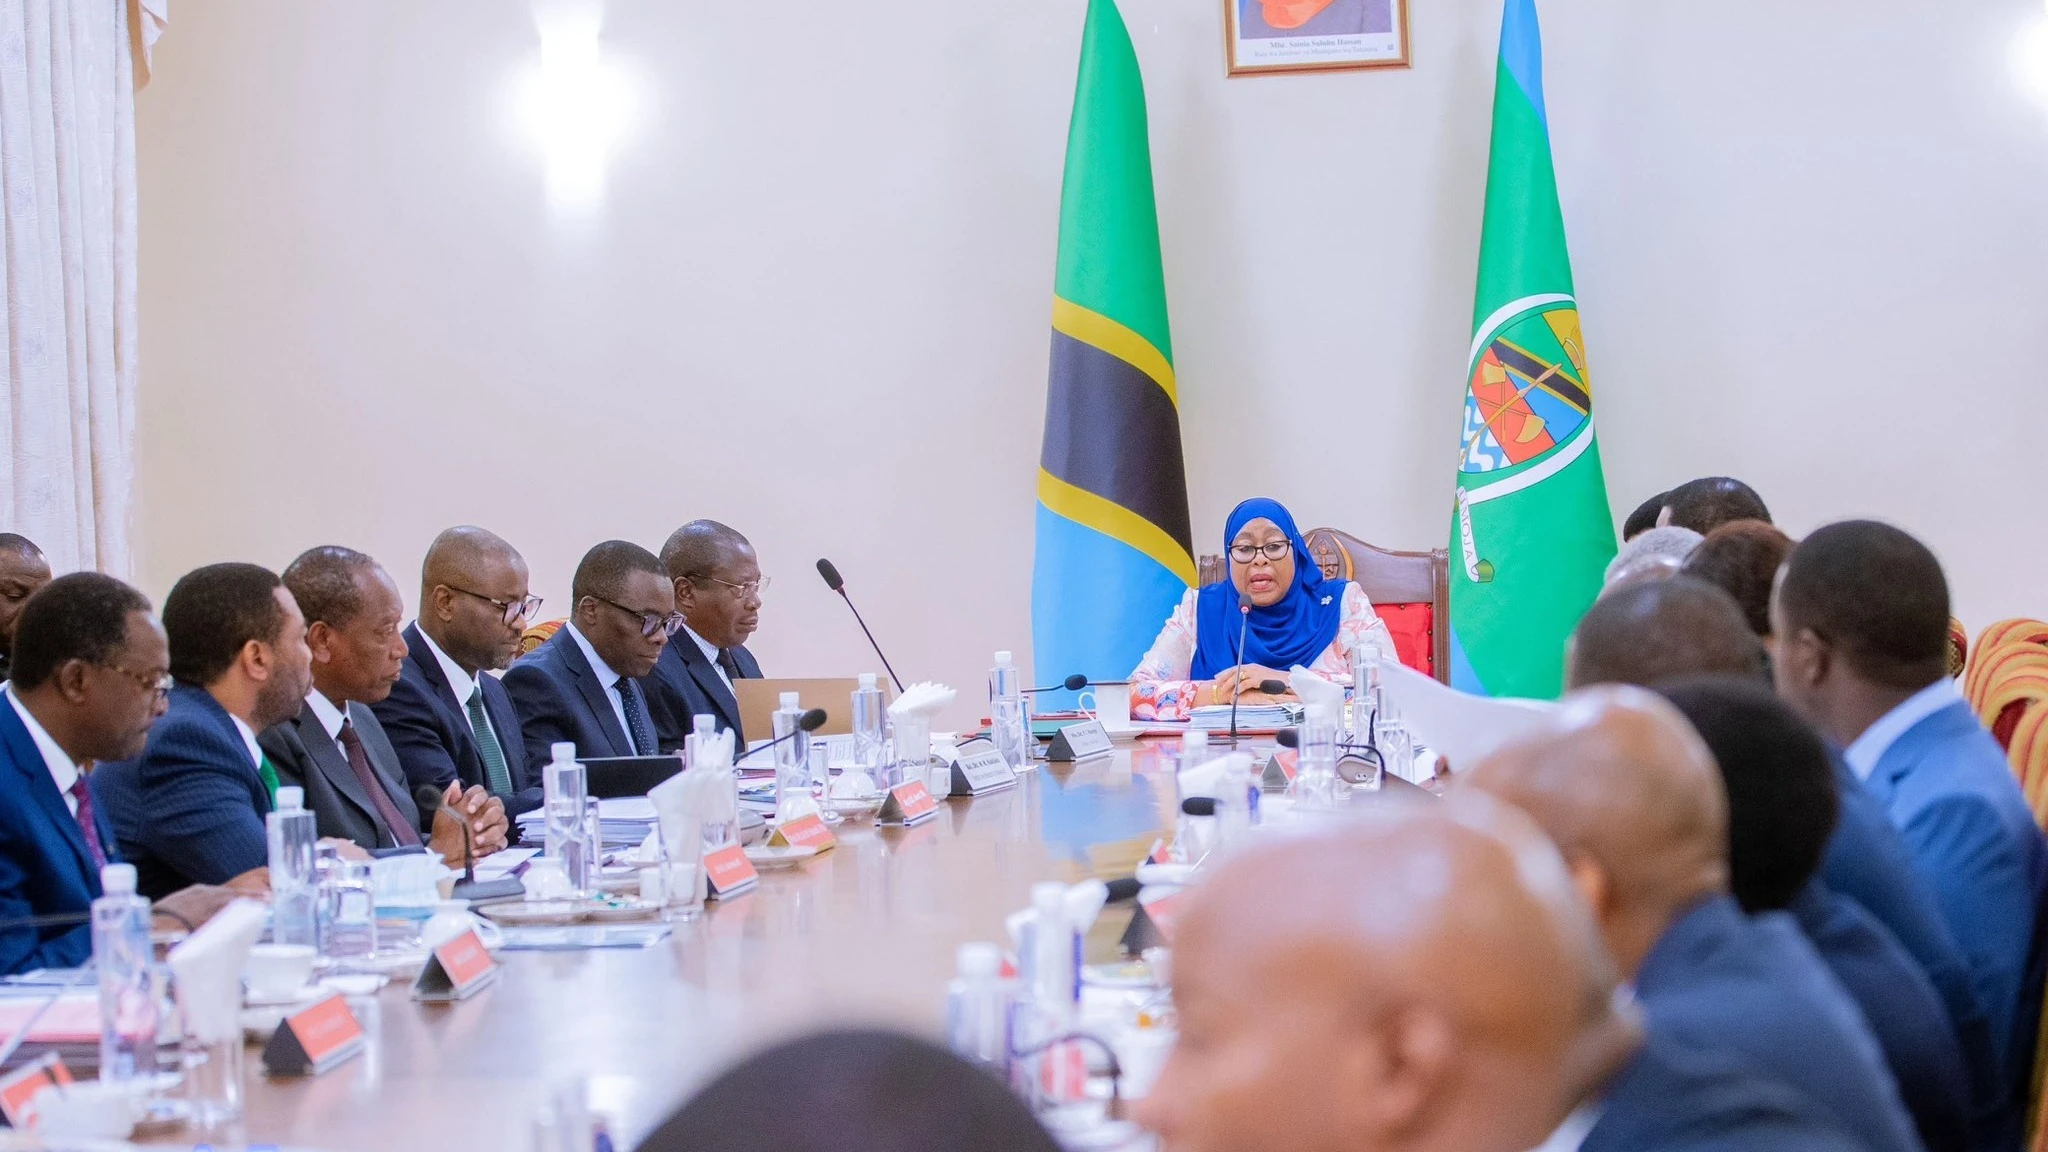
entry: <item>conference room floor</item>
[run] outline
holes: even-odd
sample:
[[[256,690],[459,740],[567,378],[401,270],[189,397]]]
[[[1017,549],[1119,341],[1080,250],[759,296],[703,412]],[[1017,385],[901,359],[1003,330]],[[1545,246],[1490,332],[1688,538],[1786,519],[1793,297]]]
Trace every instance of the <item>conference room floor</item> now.
[[[938,1036],[959,943],[1004,940],[1004,917],[1028,904],[1028,887],[1037,880],[1127,877],[1168,823],[1175,797],[1164,743],[1149,741],[1079,765],[1050,765],[1024,774],[1020,787],[993,795],[945,802],[936,818],[913,828],[845,827],[838,847],[794,870],[764,874],[758,889],[718,904],[647,949],[506,953],[498,982],[464,1003],[415,1004],[405,986],[386,987],[366,1013],[373,1038],[367,1053],[312,1079],[268,1080],[249,1049],[246,1118],[238,1130],[203,1134],[215,1141],[357,1149],[531,1147],[534,1118],[552,1086],[571,1077],[587,1077],[590,1099],[622,1149],[636,1143],[696,1087],[741,1053],[795,1031],[842,1022],[880,1023]],[[1127,906],[1108,910],[1088,939],[1090,961],[1110,959],[1130,916]],[[162,1142],[189,1144],[203,1135],[188,1130]]]

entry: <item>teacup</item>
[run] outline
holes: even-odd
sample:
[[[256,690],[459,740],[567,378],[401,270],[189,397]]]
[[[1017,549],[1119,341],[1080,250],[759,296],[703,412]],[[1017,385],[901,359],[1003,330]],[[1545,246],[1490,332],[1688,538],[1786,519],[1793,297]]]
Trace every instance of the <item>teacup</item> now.
[[[1079,694],[1078,702],[1083,711],[1101,722],[1105,730],[1112,732],[1130,730],[1133,726],[1131,715],[1131,686],[1129,682],[1099,682]]]
[[[251,948],[245,966],[244,975],[250,994],[256,998],[274,1000],[292,996],[307,984],[314,970],[316,951],[311,945],[287,944],[260,944]]]

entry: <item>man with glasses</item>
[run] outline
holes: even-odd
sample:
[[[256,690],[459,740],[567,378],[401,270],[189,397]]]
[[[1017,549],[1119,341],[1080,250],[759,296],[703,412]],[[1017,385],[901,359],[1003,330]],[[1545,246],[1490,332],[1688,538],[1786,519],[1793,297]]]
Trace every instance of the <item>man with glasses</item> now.
[[[610,540],[593,547],[581,560],[572,579],[572,611],[565,625],[545,643],[514,664],[503,678],[520,718],[528,765],[537,776],[550,757],[552,743],[573,742],[579,758],[654,755],[659,749],[658,731],[670,723],[664,715],[658,725],[652,702],[641,681],[654,668],[668,640],[684,623],[675,609],[674,591],[657,557],[627,540]]]
[[[389,697],[370,705],[392,745],[411,786],[430,785],[444,792],[451,783],[484,788],[502,801],[508,817],[538,808],[543,800],[541,782],[530,764],[518,714],[507,688],[488,672],[504,670],[516,656],[521,635],[539,609],[542,599],[529,594],[529,569],[519,552],[497,535],[476,526],[457,526],[440,533],[429,548],[423,566],[418,619],[403,632],[408,651]]]
[[[113,577],[85,571],[51,581],[26,604],[19,617],[14,674],[0,704],[0,920],[17,926],[0,930],[0,974],[78,966],[91,956],[90,902],[101,895],[100,868],[117,857],[114,828],[98,807],[89,779],[95,761],[126,759],[140,754],[171,690],[168,644],[146,597]],[[167,898],[164,907],[178,920],[200,923],[234,895],[228,888],[191,888]],[[261,888],[261,872],[234,882]],[[31,927],[21,921],[44,916],[59,921]]]
[[[768,586],[750,542],[736,530],[711,520],[695,520],[677,529],[663,545],[661,562],[672,583],[676,606],[686,621],[682,634],[664,650],[648,683],[675,728],[658,734],[664,745],[680,746],[696,715],[712,715],[721,730],[731,730],[740,748],[745,740],[733,681],[761,677],[761,668],[744,643],[758,628],[762,593]]]

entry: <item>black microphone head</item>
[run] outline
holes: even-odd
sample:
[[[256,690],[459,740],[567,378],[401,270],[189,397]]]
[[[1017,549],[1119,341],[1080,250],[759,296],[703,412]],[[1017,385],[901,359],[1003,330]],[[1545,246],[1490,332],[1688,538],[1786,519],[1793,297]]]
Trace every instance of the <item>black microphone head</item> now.
[[[443,791],[430,784],[421,784],[414,789],[413,797],[422,816],[429,817],[441,807],[443,802]]]
[[[1291,749],[1298,749],[1300,736],[1298,728],[1283,728],[1275,734],[1276,741],[1280,746]]]
[[[1248,614],[1255,605],[1249,593],[1239,592],[1238,597],[1238,603],[1241,611]]]
[[[1063,683],[1063,687],[1069,691],[1078,691],[1088,686],[1088,678],[1083,674],[1078,673],[1068,676]]]
[[[1183,813],[1190,816],[1213,816],[1216,812],[1216,801],[1213,797],[1192,796],[1184,799],[1181,806]]]
[[[798,728],[806,733],[813,732],[820,728],[827,722],[828,716],[827,711],[821,708],[813,708],[802,714],[798,721]]]
[[[1264,694],[1276,696],[1286,694],[1289,690],[1288,684],[1284,681],[1277,679],[1268,679],[1260,682],[1258,690]]]
[[[835,592],[842,591],[844,582],[835,566],[827,559],[822,558],[817,561],[816,567],[829,589]]]
[[[1106,885],[1108,892],[1107,903],[1116,903],[1136,899],[1144,886],[1135,876],[1109,881]]]

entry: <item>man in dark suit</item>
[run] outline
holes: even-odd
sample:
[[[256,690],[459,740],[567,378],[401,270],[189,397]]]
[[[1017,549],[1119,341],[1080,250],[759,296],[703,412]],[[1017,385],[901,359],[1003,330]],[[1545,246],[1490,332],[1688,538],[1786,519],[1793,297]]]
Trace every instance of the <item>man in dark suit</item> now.
[[[202,567],[181,578],[167,597],[162,615],[170,650],[169,670],[176,680],[165,716],[153,727],[140,758],[103,765],[95,774],[95,790],[116,830],[123,856],[138,867],[140,893],[154,898],[193,883],[217,884],[267,864],[266,814],[271,810],[275,776],[258,747],[257,732],[297,715],[312,684],[304,621],[294,599],[275,574],[257,565],[230,562]]]
[[[683,623],[674,608],[674,592],[658,559],[643,547],[616,539],[593,547],[581,560],[572,579],[573,608],[566,624],[544,644],[512,665],[503,679],[519,714],[529,767],[537,776],[551,757],[552,744],[572,742],[579,758],[651,755],[657,752],[657,727],[642,680],[653,669],[670,637]]]
[[[15,533],[0,533],[0,683],[9,679],[17,617],[29,597],[53,578],[50,565],[39,547],[25,537]]]
[[[1728,1053],[1801,1094],[1870,1150],[1909,1152],[1921,1146],[1891,1075],[1863,1016],[1794,925],[1782,917],[1746,917],[1729,892],[1727,802],[1713,756],[1679,713],[1659,697],[1634,687],[1603,687],[1575,692],[1545,727],[1499,749],[1476,765],[1462,782],[1526,810],[1560,847],[1624,977],[1632,980],[1649,1027],[1685,1043]]]
[[[373,853],[420,850],[427,830],[425,846],[459,869],[470,854],[485,856],[506,846],[507,823],[502,803],[480,786],[467,789],[452,781],[443,789],[429,821],[423,822],[394,750],[369,706],[389,693],[408,652],[400,633],[404,605],[394,582],[381,566],[362,552],[325,545],[304,552],[284,571],[283,580],[307,619],[313,686],[298,716],[261,732],[259,743],[275,764],[281,784],[301,786],[320,835],[348,840]]]
[[[509,816],[539,808],[543,789],[529,762],[517,713],[507,689],[489,672],[506,668],[517,654],[520,637],[542,602],[529,593],[528,568],[520,554],[501,538],[480,528],[464,526],[444,530],[430,546],[423,565],[419,616],[403,633],[407,651],[398,681],[385,699],[371,704],[412,786],[484,788],[500,800]]]
[[[1971,1138],[1976,1100],[1957,1036],[1935,987],[1893,935],[1854,902],[1836,894],[1816,874],[1839,808],[1831,758],[1823,739],[1753,678],[1697,677],[1664,682],[1656,690],[1679,709],[1706,742],[1725,782],[1729,806],[1731,888],[1738,902],[1751,915],[1788,912],[1870,1025],[1928,1152],[1960,1152],[1977,1146]]]
[[[102,895],[100,869],[116,858],[114,828],[97,808],[88,776],[94,761],[138,755],[163,706],[169,680],[167,644],[146,597],[112,577],[90,572],[70,574],[45,586],[19,617],[14,678],[0,695],[0,920],[76,915],[76,923],[0,929],[0,974],[77,966],[91,955],[90,902]],[[189,889],[167,898],[163,906],[196,925],[235,895],[228,889]],[[249,876],[240,883],[260,892],[261,876]]]
[[[681,748],[696,716],[713,716],[719,729],[733,731],[737,747],[746,747],[733,681],[762,676],[761,668],[744,643],[758,629],[762,591],[768,586],[750,542],[735,530],[711,520],[697,520],[679,527],[662,546],[661,563],[672,582],[677,609],[685,618],[685,627],[665,649],[649,682],[672,724],[658,735],[664,748]]]
[[[1849,521],[1820,528],[1797,545],[1781,571],[1771,608],[1778,693],[1844,749],[1845,762],[1886,810],[1964,955],[1979,1002],[1993,1026],[1993,1044],[2008,1106],[2002,1132],[2017,1137],[2042,1007],[2043,964],[2042,907],[2048,896],[2048,848],[2001,750],[1979,722],[1946,673],[1949,595],[1940,563],[1924,545],[1900,529],[1872,521]]]

